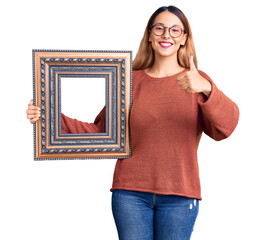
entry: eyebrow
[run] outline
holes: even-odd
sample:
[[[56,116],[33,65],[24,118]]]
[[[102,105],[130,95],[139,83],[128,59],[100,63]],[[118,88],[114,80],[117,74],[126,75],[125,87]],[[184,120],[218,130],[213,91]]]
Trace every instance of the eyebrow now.
[[[156,23],[153,25],[157,24],[166,25],[164,23],[159,22],[157,23]],[[176,24],[171,27],[176,26],[180,27],[182,26]]]

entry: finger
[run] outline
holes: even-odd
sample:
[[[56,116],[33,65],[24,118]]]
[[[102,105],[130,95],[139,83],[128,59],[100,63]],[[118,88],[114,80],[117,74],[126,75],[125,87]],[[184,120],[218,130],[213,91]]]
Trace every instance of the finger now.
[[[32,123],[32,124],[36,122],[36,120],[37,122],[39,118],[34,118],[29,121]]]
[[[188,93],[194,93],[194,92],[189,86],[185,91]]]
[[[186,80],[178,82],[178,84],[180,87],[185,85],[186,84],[187,86],[187,81]]]
[[[42,113],[38,110],[27,110],[26,113],[28,115],[33,115],[40,116],[41,114]]]
[[[40,116],[41,114],[42,113],[38,110],[27,110],[26,113],[28,115],[33,115]]]
[[[191,75],[191,73],[187,73],[183,78],[177,79],[179,85],[181,85],[185,83],[186,82],[190,82],[192,78]]]
[[[187,82],[185,83],[179,87],[183,90],[187,90],[185,89],[189,88],[189,84]]]
[[[33,100],[31,99],[29,104],[27,105],[29,106],[33,106],[39,109],[40,109],[40,107],[33,105]]]
[[[29,108],[26,110],[26,114],[41,114],[41,111],[37,108]]]
[[[29,114],[27,114],[27,118],[30,119],[35,118],[39,118],[41,115],[38,113],[39,114],[33,113]]]
[[[28,105],[31,106],[29,105],[33,105],[33,100],[31,99]]]
[[[190,78],[191,76],[191,72],[190,71],[186,71],[180,74],[178,74],[178,77],[177,75],[176,80],[180,80],[184,78]]]
[[[28,110],[39,110],[39,108],[37,106],[31,105],[28,107]]]
[[[27,115],[27,118],[30,119],[39,119],[41,117],[38,115]]]
[[[31,122],[32,124],[36,122],[37,120],[33,118],[33,119],[30,120],[30,124]]]
[[[177,79],[178,86],[179,85],[183,85],[186,81],[187,83],[188,77],[189,76],[184,76],[182,77]]]
[[[179,76],[176,77],[176,81],[177,79],[178,81],[184,78],[185,77],[189,76],[188,73],[189,75],[189,71],[187,71],[185,72],[177,75]]]
[[[28,110],[33,110],[40,111],[41,110],[40,107],[32,105],[29,105],[28,108]]]
[[[190,93],[190,88],[187,88],[185,91],[185,92]]]

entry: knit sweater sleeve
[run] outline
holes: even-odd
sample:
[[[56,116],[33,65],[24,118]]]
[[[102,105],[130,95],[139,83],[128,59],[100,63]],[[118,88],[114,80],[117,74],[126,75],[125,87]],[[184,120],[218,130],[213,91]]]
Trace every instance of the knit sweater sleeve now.
[[[100,112],[96,117],[93,123],[89,123],[80,121],[76,119],[71,119],[73,118],[68,117],[62,113],[61,114],[61,129],[62,133],[94,133],[105,132],[105,112],[106,106],[104,106],[102,110]]]
[[[195,95],[197,99],[201,112],[202,128],[205,134],[217,141],[224,139],[230,136],[236,127],[238,123],[239,119],[239,109],[235,102],[234,102],[229,98],[220,90],[217,87],[213,81],[204,71],[198,70],[199,74],[206,79],[211,83],[211,92],[208,98],[202,93],[198,93]]]

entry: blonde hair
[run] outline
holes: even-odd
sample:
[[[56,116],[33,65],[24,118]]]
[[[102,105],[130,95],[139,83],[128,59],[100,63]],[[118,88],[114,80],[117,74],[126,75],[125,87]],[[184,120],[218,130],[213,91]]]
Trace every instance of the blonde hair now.
[[[186,41],[184,45],[180,45],[177,56],[177,60],[179,65],[185,68],[190,68],[189,60],[191,55],[193,55],[193,60],[197,69],[197,61],[194,43],[192,37],[192,33],[189,22],[184,14],[181,10],[174,6],[170,5],[169,7],[164,6],[157,9],[152,15],[149,20],[145,29],[144,35],[141,41],[138,51],[134,60],[133,61],[133,70],[145,69],[152,66],[154,62],[155,56],[154,51],[149,41],[149,33],[156,17],[160,13],[164,11],[168,11],[176,15],[180,19],[184,26],[184,31],[187,35]]]

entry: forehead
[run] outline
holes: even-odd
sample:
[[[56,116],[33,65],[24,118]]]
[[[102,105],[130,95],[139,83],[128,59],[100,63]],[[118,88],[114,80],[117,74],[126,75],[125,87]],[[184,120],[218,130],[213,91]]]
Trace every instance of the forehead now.
[[[169,26],[178,25],[182,27],[183,27],[183,25],[180,19],[174,14],[168,11],[164,11],[157,15],[155,19],[154,18],[154,23],[152,24],[161,23],[165,25],[165,26]]]

